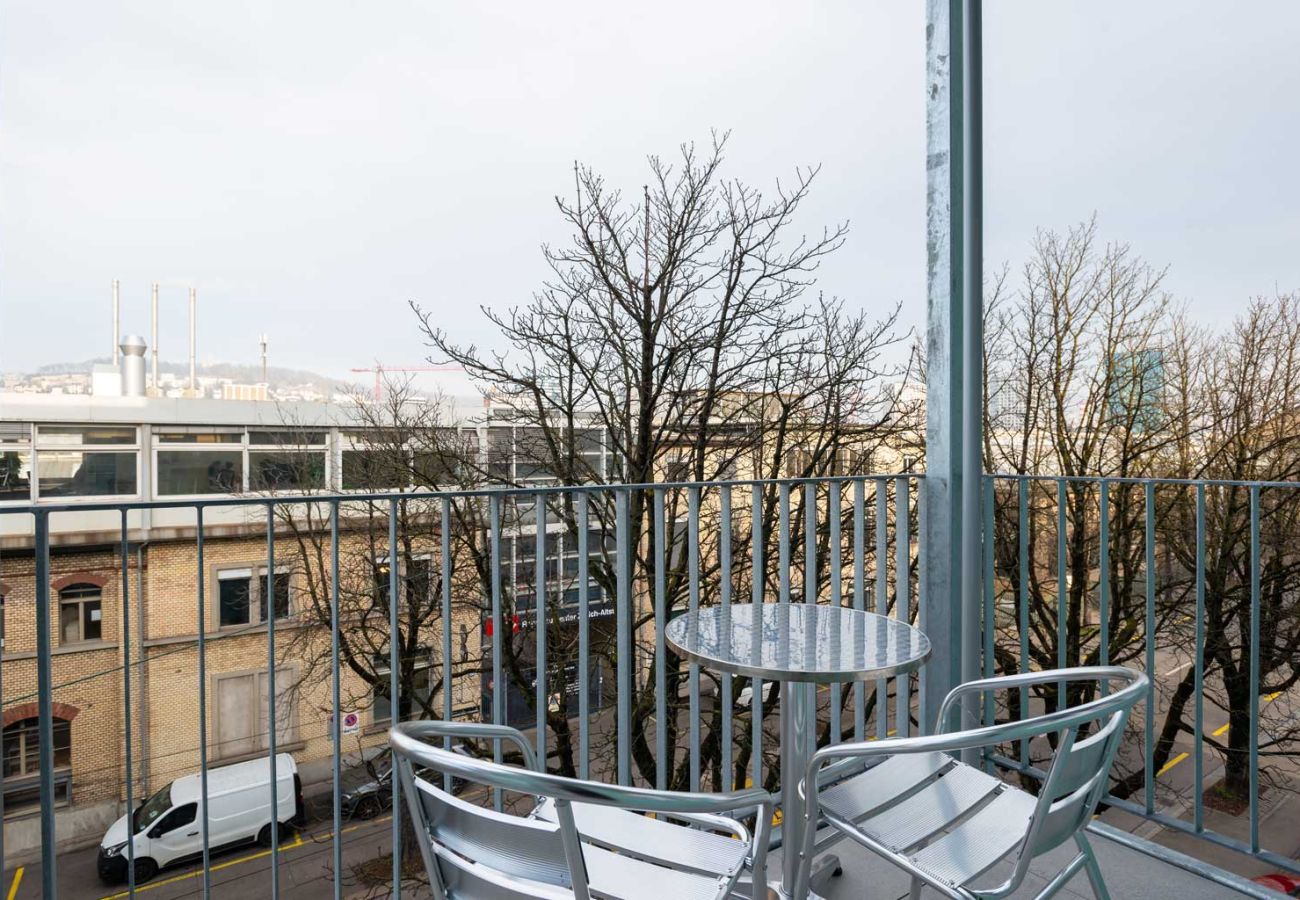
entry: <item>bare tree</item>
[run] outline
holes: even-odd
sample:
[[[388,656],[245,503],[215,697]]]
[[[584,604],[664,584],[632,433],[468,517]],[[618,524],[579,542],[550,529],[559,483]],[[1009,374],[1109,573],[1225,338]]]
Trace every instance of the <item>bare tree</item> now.
[[[479,381],[533,439],[526,453],[559,484],[614,481],[630,485],[845,473],[849,446],[865,461],[874,447],[916,432],[897,391],[882,390],[882,381],[903,374],[883,357],[895,340],[896,307],[877,320],[847,312],[837,300],[807,298],[821,260],[841,246],[848,229],[842,224],[805,237],[795,233],[796,216],[815,179],[816,169],[799,170],[789,185],[779,183],[771,195],[721,174],[725,136],[703,153],[684,145],[675,164],[650,157],[650,184],[630,202],[589,168],[576,168],[577,197],[555,201],[573,235],[567,244],[543,248],[552,276],[525,307],[485,313],[500,330],[509,348],[497,354],[462,345],[438,327],[430,311],[413,304],[436,360],[457,362]],[[683,531],[670,525],[662,548],[655,544],[655,491],[627,492],[627,561],[609,554],[618,511],[611,492],[592,495],[590,511],[603,553],[593,563],[593,576],[612,597],[618,585],[617,566],[625,564],[637,599],[653,596],[656,559],[665,558],[665,608],[681,609],[692,589]],[[603,641],[591,649],[612,672],[624,653],[638,676],[615,690],[630,692],[633,715],[632,751],[639,778],[653,782],[660,766],[670,766],[667,783],[678,788],[688,780],[686,759],[657,759],[654,729],[666,729],[675,748],[679,692],[687,677],[687,667],[671,653],[666,661],[670,715],[655,722],[654,648],[652,603],[637,603],[629,646]],[[721,490],[747,509],[749,493],[715,486],[698,489],[701,520],[698,588],[701,604],[716,602],[720,591]],[[756,526],[765,545],[775,540],[778,489],[762,488],[757,523],[739,515],[726,523],[737,548],[748,545]],[[581,434],[595,428],[614,463],[607,471],[591,467],[581,452]],[[683,521],[693,490],[675,487],[660,492],[668,524]],[[715,714],[701,739],[717,778],[720,716]],[[573,711],[562,697],[546,718],[552,730],[564,736]],[[577,530],[571,497],[551,512],[571,534]],[[735,571],[729,587],[737,598],[749,597],[748,571]],[[748,728],[736,732],[742,774],[748,751]],[[796,503],[816,503],[814,491],[795,490]],[[763,578],[776,578],[772,552]],[[561,754],[562,771],[574,765]]]

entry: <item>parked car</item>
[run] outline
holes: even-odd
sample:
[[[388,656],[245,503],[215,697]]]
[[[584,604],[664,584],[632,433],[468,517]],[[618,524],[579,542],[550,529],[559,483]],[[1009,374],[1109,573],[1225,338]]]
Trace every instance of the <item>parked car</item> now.
[[[106,831],[98,851],[98,874],[105,883],[116,884],[127,880],[128,834],[134,834],[135,882],[147,882],[164,866],[202,856],[202,789],[199,774],[191,774],[172,781],[127,815],[122,816]],[[208,770],[208,829],[210,850],[256,841],[264,846],[271,846],[271,815],[270,764],[263,758]],[[295,760],[288,753],[276,756],[277,809],[281,838],[304,819],[301,782]]]
[[[354,768],[343,777],[343,791],[341,795],[341,810],[344,817],[365,820],[374,819],[392,807],[392,774],[391,751],[385,748],[382,752]],[[458,778],[452,778],[452,792],[458,794],[463,791],[467,783]],[[436,783],[441,784],[441,776],[417,769],[418,776],[434,778]],[[465,753],[462,747],[456,746],[454,752]]]
[[[1271,873],[1266,875],[1256,877],[1252,879],[1253,882],[1272,889],[1290,897],[1300,897],[1300,876],[1288,873]]]

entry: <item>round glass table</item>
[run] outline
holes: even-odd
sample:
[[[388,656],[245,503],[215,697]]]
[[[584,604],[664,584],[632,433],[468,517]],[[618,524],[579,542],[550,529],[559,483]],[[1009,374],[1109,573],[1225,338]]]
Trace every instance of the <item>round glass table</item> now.
[[[816,685],[821,684],[867,681],[908,673],[919,669],[931,654],[931,643],[923,633],[902,621],[846,607],[799,603],[767,603],[708,607],[682,615],[666,624],[665,641],[682,657],[712,670],[781,683],[782,844],[786,848],[803,846],[804,805],[791,779],[801,776],[816,745]],[[790,897],[798,866],[798,853],[784,852],[779,896]],[[832,857],[818,868],[827,869],[838,865]]]

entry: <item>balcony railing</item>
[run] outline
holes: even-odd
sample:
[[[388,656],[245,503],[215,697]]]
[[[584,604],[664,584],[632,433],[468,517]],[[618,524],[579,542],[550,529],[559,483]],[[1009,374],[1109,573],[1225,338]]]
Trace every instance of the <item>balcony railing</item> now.
[[[94,676],[120,682],[121,761],[112,768],[116,800],[131,808],[142,799],[144,772],[166,768],[147,764],[137,710],[146,673],[166,653],[194,650],[193,753],[169,760],[169,774],[204,773],[227,760],[213,731],[211,678],[222,673],[215,639],[255,642],[268,684],[257,752],[271,759],[291,738],[302,763],[316,757],[329,765],[331,881],[335,897],[345,885],[342,785],[346,733],[359,728],[358,743],[382,747],[384,718],[364,708],[376,700],[403,717],[471,717],[524,728],[550,771],[668,789],[727,790],[747,782],[780,789],[776,712],[766,684],[703,671],[668,652],[662,634],[669,618],[701,605],[756,602],[845,604],[925,624],[918,597],[921,478],[909,475],[642,485],[537,486],[469,491],[240,496],[171,502],[45,504],[0,510],[0,523],[12,537],[19,520],[29,529],[35,597],[35,691],[5,696],[5,704],[36,700],[40,728],[41,868],[44,897],[56,896],[55,709],[86,677],[58,677],[52,589],[63,552],[90,540],[77,523],[92,515],[113,515],[117,528],[93,539],[114,556],[117,607],[104,606],[105,635],[116,633],[121,663]],[[1283,702],[1293,674],[1272,636],[1294,626],[1268,620],[1294,601],[1287,531],[1291,485],[986,476],[984,669],[989,673],[1107,662],[1143,667],[1156,683],[1114,775],[1111,805],[1283,866],[1294,865],[1263,848],[1260,832],[1261,733],[1266,754],[1290,750],[1289,738],[1266,730],[1260,684]],[[862,739],[917,730],[922,675],[824,691],[818,702],[818,742]],[[261,559],[252,574],[290,572],[291,606],[273,627],[222,628],[214,563],[254,544]],[[1249,835],[1231,835],[1206,820],[1208,752],[1244,755]],[[1190,821],[1177,811],[1160,779],[1181,765],[1192,773]],[[1042,747],[1013,747],[987,761],[1033,777]],[[139,621],[142,553],[171,553],[149,581],[146,624]],[[1223,673],[1225,659],[1239,659],[1246,681],[1244,706]],[[393,816],[391,879],[403,877],[400,816]],[[1064,700],[1051,685],[1017,702],[1041,707]],[[210,846],[203,822],[202,890],[210,894]],[[260,589],[266,611],[281,605],[274,578]],[[271,853],[269,894],[280,893],[280,853]],[[1184,662],[1192,673],[1172,683],[1158,675]],[[1219,684],[1225,699],[1227,728],[1212,711]],[[290,684],[276,684],[289,661],[300,667]],[[79,780],[74,730],[73,802]],[[276,826],[269,837],[274,851],[284,838]],[[935,646],[936,659],[959,649]]]

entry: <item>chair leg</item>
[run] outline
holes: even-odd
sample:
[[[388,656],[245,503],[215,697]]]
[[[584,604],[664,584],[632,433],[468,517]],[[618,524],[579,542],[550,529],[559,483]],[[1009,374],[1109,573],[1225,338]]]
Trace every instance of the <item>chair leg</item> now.
[[[923,886],[923,883],[921,879],[914,877],[911,880],[911,885],[909,895],[909,900],[920,900]]]
[[[1075,839],[1084,857],[1084,866],[1092,888],[1097,900],[1110,900],[1110,896],[1092,847],[1089,841],[1082,831],[1075,834]]]

